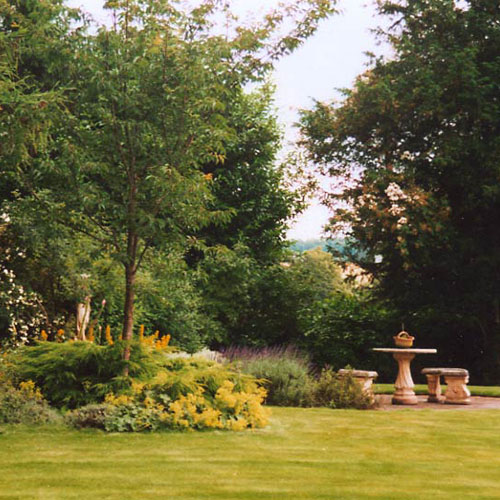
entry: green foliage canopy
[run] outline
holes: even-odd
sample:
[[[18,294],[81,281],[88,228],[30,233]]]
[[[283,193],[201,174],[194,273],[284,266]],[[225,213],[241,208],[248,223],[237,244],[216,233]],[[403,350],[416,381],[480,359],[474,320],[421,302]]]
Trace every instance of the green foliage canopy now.
[[[154,247],[164,249],[196,244],[192,237],[203,225],[227,223],[232,213],[231,208],[210,206],[213,195],[209,179],[203,175],[203,165],[224,163],[227,155],[227,144],[235,141],[237,131],[227,117],[228,103],[237,102],[246,83],[261,80],[277,58],[293,50],[316,29],[319,21],[333,11],[333,0],[299,0],[286,8],[269,13],[260,26],[240,26],[228,15],[230,7],[226,2],[204,1],[189,9],[173,1],[131,0],[106,2],[106,8],[113,10],[115,22],[111,27],[95,27],[78,11],[64,8],[62,1],[34,2],[20,0],[1,2],[0,19],[8,35],[1,40],[12,55],[2,74],[7,86],[26,91],[32,100],[41,92],[57,92],[61,99],[43,147],[29,149],[29,140],[19,139],[28,149],[27,157],[12,159],[2,155],[3,171],[14,177],[14,186],[7,190],[7,198],[20,191],[15,203],[48,215],[51,225],[59,224],[92,240],[125,271],[124,338],[131,338],[137,273],[147,253]],[[226,35],[219,34],[217,25],[222,14],[225,18]],[[293,26],[287,34],[277,31],[291,20]],[[48,101],[41,99],[40,109],[46,110]],[[14,124],[24,131],[22,117]]]
[[[373,59],[370,69],[358,78],[353,88],[345,91],[345,100],[337,104],[317,103],[315,109],[304,113],[302,119],[304,141],[312,157],[332,175],[348,177],[348,187],[340,196],[331,198],[334,215],[331,222],[331,231],[345,230],[353,237],[360,263],[380,281],[381,292],[398,307],[407,327],[413,329],[422,341],[439,349],[445,362],[459,362],[492,380],[499,380],[500,324],[500,242],[497,222],[500,216],[500,194],[498,181],[500,173],[500,112],[499,3],[491,0],[470,0],[460,3],[450,0],[418,0],[410,2],[381,1],[378,9],[392,19],[390,29],[379,33],[392,46],[393,57]]]

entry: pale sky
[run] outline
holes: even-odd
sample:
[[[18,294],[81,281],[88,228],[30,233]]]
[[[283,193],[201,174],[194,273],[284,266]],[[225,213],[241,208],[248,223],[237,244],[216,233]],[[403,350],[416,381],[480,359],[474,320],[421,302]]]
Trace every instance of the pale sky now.
[[[322,23],[316,34],[294,53],[281,60],[276,66],[274,77],[277,89],[276,98],[279,119],[284,124],[287,140],[293,139],[296,134],[292,125],[297,119],[297,110],[301,108],[311,108],[314,99],[329,100],[337,95],[335,88],[350,87],[358,74],[364,71],[367,58],[363,53],[367,51],[379,53],[384,49],[376,46],[374,36],[369,30],[376,27],[380,20],[376,18],[373,0],[339,0],[338,7],[341,12]],[[297,219],[288,234],[291,239],[310,239],[319,237],[328,218],[328,211],[315,199],[308,210]],[[233,0],[235,12],[242,15],[248,13],[257,15],[277,4],[277,0]],[[68,5],[82,8],[91,13],[96,20],[105,22],[106,14],[102,8],[105,0],[67,0]],[[322,184],[327,187],[328,181],[322,180]]]

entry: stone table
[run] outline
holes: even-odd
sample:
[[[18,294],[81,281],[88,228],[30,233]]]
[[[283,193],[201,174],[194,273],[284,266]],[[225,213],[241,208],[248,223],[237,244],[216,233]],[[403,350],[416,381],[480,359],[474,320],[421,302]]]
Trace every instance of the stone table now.
[[[400,348],[373,348],[373,351],[381,352],[392,353],[394,358],[398,363],[398,375],[395,384],[395,391],[392,400],[392,404],[409,405],[417,404],[417,398],[413,389],[414,385],[411,374],[410,366],[412,361],[417,354],[433,354],[438,353],[436,349],[401,348]]]

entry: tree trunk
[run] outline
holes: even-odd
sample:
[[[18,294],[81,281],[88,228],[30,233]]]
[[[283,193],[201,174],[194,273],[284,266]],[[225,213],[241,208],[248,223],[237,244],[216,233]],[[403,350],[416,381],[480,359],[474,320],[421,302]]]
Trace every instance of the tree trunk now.
[[[132,266],[126,266],[126,288],[125,293],[124,316],[124,320],[122,334],[123,340],[127,341],[132,339],[133,330],[134,312],[135,286],[135,279],[136,275],[135,270],[130,267]]]
[[[133,264],[127,264],[125,272],[126,276],[125,305],[124,303],[124,320],[122,334],[123,341],[128,341],[132,340],[134,317],[135,281],[136,275],[136,271]],[[129,345],[126,345],[123,354],[123,359],[128,361],[130,357],[130,349]],[[128,368],[126,368],[124,375],[128,375]]]
[[[127,246],[127,254],[125,266],[126,288],[125,292],[124,315],[124,320],[122,333],[122,337],[125,342],[125,346],[123,354],[123,358],[126,362],[130,359],[130,346],[129,342],[132,341],[134,317],[135,281],[137,269],[137,254],[138,236],[136,233],[135,221],[136,213],[136,201],[137,190],[136,181],[133,168],[129,169],[129,177],[130,187],[127,214],[128,223]],[[128,365],[124,370],[124,376],[128,376]]]

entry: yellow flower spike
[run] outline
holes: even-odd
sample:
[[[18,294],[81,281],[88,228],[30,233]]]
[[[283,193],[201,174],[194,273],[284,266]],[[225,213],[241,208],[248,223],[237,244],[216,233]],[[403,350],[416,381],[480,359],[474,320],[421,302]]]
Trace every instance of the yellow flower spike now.
[[[168,334],[164,337],[165,339],[165,343],[164,347],[167,347],[168,346],[171,339],[171,335],[169,334]]]
[[[155,347],[157,350],[161,350],[162,349],[162,345],[161,340],[157,340],[155,343]]]
[[[153,339],[158,339],[159,335],[159,330],[156,330],[153,336],[155,338]]]
[[[48,337],[48,335],[46,331],[42,329],[40,335],[40,340],[45,341],[47,341]]]
[[[143,341],[144,337],[144,324],[141,324],[140,326],[139,337],[141,342]]]
[[[108,345],[113,345],[114,343],[111,333],[110,325],[107,325],[105,331],[105,338]]]
[[[56,334],[58,343],[59,342],[62,342],[64,339],[65,331],[62,329],[58,329]]]
[[[94,330],[93,326],[90,326],[89,330],[88,339],[89,342],[94,342],[95,339],[94,334]]]

